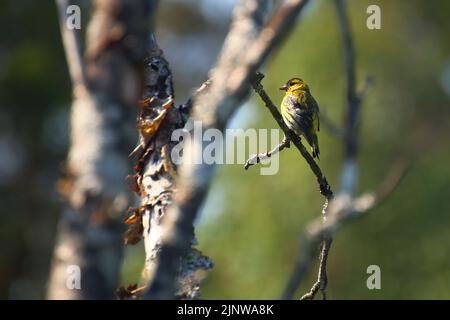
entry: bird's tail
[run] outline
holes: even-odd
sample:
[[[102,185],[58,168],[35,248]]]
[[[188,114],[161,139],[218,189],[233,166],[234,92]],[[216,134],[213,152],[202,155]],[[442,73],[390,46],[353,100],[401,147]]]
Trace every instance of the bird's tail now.
[[[312,133],[310,134],[303,134],[303,135],[306,139],[308,143],[311,147],[312,157],[317,159],[320,160],[320,153],[319,149],[318,138],[316,134]]]

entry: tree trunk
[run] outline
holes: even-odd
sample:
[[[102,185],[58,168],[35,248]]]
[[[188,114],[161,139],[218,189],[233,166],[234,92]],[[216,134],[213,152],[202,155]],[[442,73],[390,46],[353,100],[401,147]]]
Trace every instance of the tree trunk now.
[[[49,282],[48,299],[112,299],[118,284],[122,257],[122,214],[129,205],[130,195],[123,178],[129,171],[127,155],[131,147],[129,134],[136,105],[142,89],[141,69],[147,43],[149,15],[153,4],[149,1],[118,1],[98,0],[94,2],[93,14],[87,32],[86,58],[76,61],[69,45],[70,33],[66,28],[64,18],[60,21],[69,66],[79,63],[79,68],[70,68],[71,72],[75,70],[81,70],[78,78],[72,74],[74,98],[71,115],[71,145],[64,176],[59,183],[59,188],[64,198],[63,213],[59,226]],[[77,267],[80,271],[80,289],[76,285]],[[60,18],[64,15],[64,1],[60,1]]]

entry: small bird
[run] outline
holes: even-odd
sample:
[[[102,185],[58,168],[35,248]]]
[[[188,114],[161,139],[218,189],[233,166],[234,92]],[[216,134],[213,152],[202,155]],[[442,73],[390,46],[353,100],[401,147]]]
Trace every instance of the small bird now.
[[[308,86],[301,78],[292,78],[283,86],[279,89],[286,92],[281,104],[281,113],[284,121],[288,128],[295,132],[299,137],[303,136],[311,147],[312,149],[312,156],[318,159],[320,155],[317,132],[320,131],[319,108],[317,103],[311,94]]]

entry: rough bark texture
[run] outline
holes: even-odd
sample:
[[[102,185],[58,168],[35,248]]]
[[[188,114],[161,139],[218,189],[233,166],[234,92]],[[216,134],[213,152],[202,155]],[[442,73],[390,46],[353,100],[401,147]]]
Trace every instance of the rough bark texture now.
[[[174,92],[170,67],[162,52],[158,47],[155,38],[151,36],[144,72],[145,76],[143,98],[140,104],[140,109],[137,124],[140,136],[140,143],[133,153],[137,160],[134,168],[135,174],[128,177],[129,186],[140,196],[141,202],[139,208],[131,208],[126,222],[130,226],[125,235],[125,244],[136,244],[143,236],[146,256],[142,282],[147,283],[149,274],[153,268],[161,250],[162,225],[168,206],[172,204],[175,190],[176,167],[171,160],[170,156],[172,149],[178,142],[170,140],[174,130],[183,128],[186,122],[190,107],[190,103],[175,107],[174,100]],[[199,297],[199,284],[201,277],[196,273],[200,269],[212,269],[212,263],[197,250],[192,249],[179,265],[178,274],[178,288],[176,294],[177,298],[193,299]],[[196,237],[191,229],[192,239]],[[129,296],[134,297],[133,293],[128,292]],[[202,87],[198,90],[202,90],[206,87]]]
[[[64,199],[63,212],[58,230],[48,289],[48,299],[100,299],[113,298],[118,283],[122,254],[122,214],[129,204],[129,193],[124,183],[124,179],[129,169],[126,154],[130,147],[128,129],[142,88],[140,71],[146,50],[146,40],[148,33],[148,20],[151,4],[147,1],[98,0],[94,2],[92,18],[88,27],[86,51],[84,60],[69,52],[75,48],[67,45],[71,37],[65,26],[64,12],[67,5],[67,1],[59,1],[61,25],[69,66],[79,64],[69,70],[80,70],[81,80],[77,81],[72,74],[74,99],[71,114],[71,145],[64,176],[61,180],[59,186]],[[81,290],[70,290],[66,285],[68,277],[68,268],[71,264],[81,267]]]

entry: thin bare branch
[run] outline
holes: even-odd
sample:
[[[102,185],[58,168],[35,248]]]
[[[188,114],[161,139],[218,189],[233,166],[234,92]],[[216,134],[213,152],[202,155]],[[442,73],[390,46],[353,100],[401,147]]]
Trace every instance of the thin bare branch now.
[[[376,208],[384,202],[393,192],[407,172],[409,167],[408,163],[403,160],[393,168],[378,190],[374,192],[369,192],[362,195],[355,199],[352,199],[345,194],[340,194],[330,203],[326,220],[317,219],[309,224],[304,235],[301,248],[301,255],[299,261],[296,265],[293,274],[283,295],[283,299],[291,299],[304,279],[312,263],[314,257],[315,249],[322,239],[330,239],[345,222],[358,218]],[[301,298],[312,299],[317,292],[323,280],[315,283],[309,293],[308,293]],[[323,271],[320,267],[319,274]]]
[[[316,281],[311,288],[309,292],[303,295],[299,300],[312,300],[320,289],[322,293],[323,300],[326,300],[326,290],[328,281],[327,274],[327,261],[329,252],[331,247],[332,240],[333,239],[329,238],[322,242],[322,247],[320,255],[318,276]]]
[[[359,115],[359,110],[360,100],[356,91],[356,86],[355,55],[353,42],[348,15],[346,11],[345,0],[335,0],[336,9],[342,38],[344,63],[346,79],[346,88],[347,110],[345,122],[346,126],[346,137],[345,141],[346,147],[346,156],[350,158],[355,158],[357,153],[358,134],[357,130],[358,130],[357,126]]]
[[[79,38],[74,27],[72,30],[66,26],[67,15],[66,11],[69,6],[69,0],[56,0],[58,11],[59,21],[61,34],[65,51],[67,64],[69,68],[69,72],[72,82],[74,95],[79,94],[86,90],[87,84],[80,44]]]
[[[359,201],[356,201],[355,204],[357,209],[356,212],[363,212],[371,209],[378,206],[386,200],[393,192],[401,182],[411,168],[412,164],[409,159],[401,159],[391,168],[387,177],[378,189],[370,193],[367,193],[359,197]]]
[[[290,148],[290,140],[285,137],[282,141],[281,143],[276,146],[271,150],[263,153],[255,154],[251,155],[249,159],[246,162],[244,166],[245,170],[248,170],[249,167],[271,158],[274,155],[280,152],[286,148]]]

